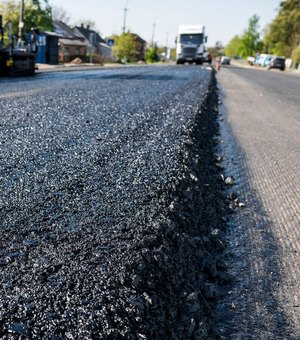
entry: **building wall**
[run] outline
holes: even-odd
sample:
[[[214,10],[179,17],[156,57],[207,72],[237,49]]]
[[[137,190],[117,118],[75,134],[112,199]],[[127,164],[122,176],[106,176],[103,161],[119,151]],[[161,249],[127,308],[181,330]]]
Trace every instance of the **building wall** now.
[[[115,59],[112,54],[112,48],[109,46],[105,44],[100,44],[99,48],[99,52],[103,58],[105,62],[106,61],[115,61]]]
[[[59,57],[58,36],[50,36],[46,34],[42,34],[37,37],[37,50],[36,59],[37,63],[48,64],[54,64],[52,65],[58,64],[59,58]]]
[[[86,57],[87,51],[86,47],[80,46],[62,45],[61,43],[59,51],[59,58],[60,62],[66,63],[70,62],[76,58],[79,57],[81,58]]]

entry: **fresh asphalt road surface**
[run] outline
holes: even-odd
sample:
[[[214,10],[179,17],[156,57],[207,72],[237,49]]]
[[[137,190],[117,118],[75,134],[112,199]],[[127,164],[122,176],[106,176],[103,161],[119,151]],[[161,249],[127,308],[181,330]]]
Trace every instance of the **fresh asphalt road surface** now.
[[[210,275],[217,279],[216,262],[211,254],[218,235],[205,236],[221,222],[215,202],[221,201],[210,183],[216,182],[214,149],[215,143],[213,137],[217,130],[217,95],[211,88],[212,72],[199,66],[181,67],[147,67],[143,66],[109,70],[41,73],[32,78],[0,79],[0,227],[0,339],[7,339],[146,339],[186,338],[193,334],[198,337],[208,332],[207,312],[209,303],[202,302],[214,295],[211,284],[204,286]]]
[[[205,290],[198,294],[199,287],[205,287],[202,279],[212,274],[218,281],[213,264],[207,261],[208,249],[201,251],[203,240],[195,247],[194,238],[186,233],[189,227],[188,212],[192,207],[183,205],[195,196],[188,186],[183,201],[177,201],[171,206],[185,211],[179,224],[164,219],[172,189],[196,180],[201,199],[200,204],[210,201],[199,213],[207,218],[199,222],[204,230],[212,219],[213,228],[221,226],[215,216],[224,212],[214,207],[216,196],[206,181],[211,170],[210,157],[204,150],[208,144],[205,136],[212,138],[208,125],[212,115],[200,111],[210,82],[211,72],[200,67],[186,66],[128,68],[111,70],[41,73],[32,78],[0,79],[0,220],[1,224],[0,253],[0,337],[18,336],[40,338],[104,338],[109,335],[131,336],[147,334],[149,338],[165,338],[169,335],[192,334],[204,338],[205,325],[200,312]],[[217,77],[222,92],[220,151],[224,157],[225,175],[234,177],[235,185],[227,191],[235,193],[246,208],[235,207],[228,226],[226,259],[232,281],[224,287],[216,315],[218,333],[228,339],[300,339],[300,268],[299,264],[300,244],[299,236],[300,168],[300,78],[276,70],[269,72],[231,66],[222,68]],[[191,160],[189,132],[197,123],[201,129],[199,145],[205,148]],[[198,170],[208,168],[205,176],[196,177],[189,167],[190,160]],[[191,274],[198,277],[194,287],[188,279]],[[205,273],[198,273],[202,265],[206,263]],[[209,282],[208,293],[214,292]],[[175,286],[178,295],[172,294]]]
[[[245,204],[245,208],[232,215],[228,236],[227,258],[232,278],[232,284],[225,293],[223,300],[219,307],[220,328],[227,339],[300,339],[300,151],[300,77],[276,70],[268,71],[237,67],[232,65],[221,69],[217,76],[221,91],[223,104],[222,108],[223,118],[221,125],[223,143],[222,148],[227,174],[235,177],[235,186],[231,189],[237,193],[239,200]]]

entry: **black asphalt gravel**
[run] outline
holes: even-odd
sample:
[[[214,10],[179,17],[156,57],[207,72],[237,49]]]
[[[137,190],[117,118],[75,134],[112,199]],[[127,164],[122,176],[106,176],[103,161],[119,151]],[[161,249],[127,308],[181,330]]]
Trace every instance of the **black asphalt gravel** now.
[[[217,254],[224,246],[221,240],[225,209],[216,150],[218,142],[218,100],[213,72],[197,66],[144,67],[82,72],[39,74],[33,78],[1,79],[0,114],[0,224],[0,339],[188,339],[206,339],[215,335],[210,320],[211,309],[217,298],[217,285],[226,281],[225,267]]]

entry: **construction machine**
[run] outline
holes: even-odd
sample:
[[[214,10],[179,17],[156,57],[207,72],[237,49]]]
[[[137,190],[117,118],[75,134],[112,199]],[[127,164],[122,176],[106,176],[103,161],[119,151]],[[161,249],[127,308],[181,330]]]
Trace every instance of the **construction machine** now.
[[[16,41],[12,31],[12,23],[9,21],[4,25],[2,15],[0,15],[0,76],[7,76],[30,75],[34,74],[36,66],[36,51],[37,53],[36,37],[39,31],[33,28],[25,40],[24,31],[24,1],[21,1],[18,41]]]

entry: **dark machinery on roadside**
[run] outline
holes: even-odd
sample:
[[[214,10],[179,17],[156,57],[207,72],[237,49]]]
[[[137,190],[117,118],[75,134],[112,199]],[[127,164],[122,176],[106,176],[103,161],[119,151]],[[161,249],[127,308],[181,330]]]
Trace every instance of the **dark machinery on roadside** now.
[[[24,0],[21,4],[19,28],[19,36],[17,42],[12,32],[12,23],[9,21],[4,24],[2,19],[2,15],[0,15],[0,76],[34,75],[36,65],[36,54],[37,50],[36,37],[39,31],[33,28],[27,36],[27,38],[25,42],[24,29]]]

